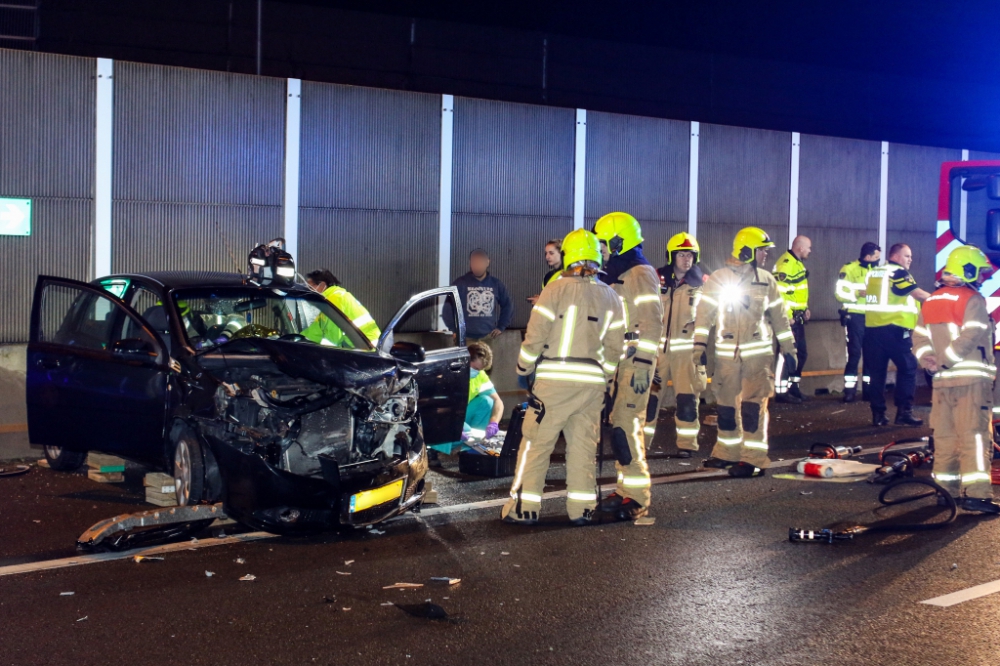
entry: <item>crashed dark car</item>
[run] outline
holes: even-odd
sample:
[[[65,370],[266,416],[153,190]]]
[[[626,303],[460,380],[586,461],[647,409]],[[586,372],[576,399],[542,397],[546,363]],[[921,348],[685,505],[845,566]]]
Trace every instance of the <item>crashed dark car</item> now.
[[[163,272],[108,276],[90,284],[42,275],[36,285],[28,352],[27,399],[30,441],[43,446],[51,467],[63,470],[80,468],[88,451],[101,451],[149,464],[173,472],[178,505],[221,501],[227,514],[250,527],[278,532],[373,524],[420,505],[427,465],[426,445],[456,441],[461,437],[470,368],[460,308],[451,307],[458,296],[453,288],[434,289],[410,298],[374,345],[329,301],[302,285],[263,286],[238,274],[199,272]],[[455,319],[450,324],[440,319],[445,310]]]

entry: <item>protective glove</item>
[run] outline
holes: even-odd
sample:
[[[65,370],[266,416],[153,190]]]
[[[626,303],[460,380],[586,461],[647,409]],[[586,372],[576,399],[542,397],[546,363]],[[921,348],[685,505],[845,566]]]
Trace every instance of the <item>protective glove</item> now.
[[[646,393],[650,386],[652,373],[651,368],[641,364],[637,364],[634,369],[630,384],[634,392],[639,395]]]
[[[697,345],[696,344],[692,352],[692,361],[695,366],[705,366],[706,347]]]
[[[490,422],[486,428],[486,438],[488,439],[493,437],[497,435],[499,431],[499,427],[498,423],[494,422]]]

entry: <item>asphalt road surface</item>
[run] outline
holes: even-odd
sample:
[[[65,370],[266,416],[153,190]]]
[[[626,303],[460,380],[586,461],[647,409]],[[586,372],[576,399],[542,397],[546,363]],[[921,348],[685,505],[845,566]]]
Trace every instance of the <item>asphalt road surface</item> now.
[[[0,664],[660,664],[1000,664],[1000,592],[942,607],[921,602],[1000,579],[1000,521],[963,515],[945,529],[913,534],[861,534],[851,542],[829,545],[789,543],[788,528],[873,523],[887,514],[875,511],[878,488],[863,482],[827,483],[776,478],[687,480],[654,485],[654,526],[618,523],[572,529],[565,521],[563,499],[546,500],[543,525],[531,528],[501,524],[498,509],[460,510],[465,503],[502,497],[509,481],[476,480],[461,476],[452,462],[430,475],[444,509],[400,518],[378,530],[212,546],[211,534],[154,562],[112,561],[0,577]],[[74,539],[96,520],[144,508],[136,475],[120,485],[99,485],[82,477],[36,468],[24,476],[0,479],[0,567],[75,556]],[[868,407],[819,398],[805,405],[772,407],[772,460],[800,458],[813,441],[874,446],[927,430],[868,427]],[[653,474],[660,477],[694,471],[698,460],[674,460],[671,428],[662,426],[651,451]],[[557,456],[549,475],[550,490],[562,489],[563,467]],[[444,610],[445,618],[424,618],[427,600]],[[716,434],[703,428],[702,452],[706,455]],[[424,584],[420,588],[382,589],[399,582]],[[433,577],[458,578],[460,583],[432,581]]]

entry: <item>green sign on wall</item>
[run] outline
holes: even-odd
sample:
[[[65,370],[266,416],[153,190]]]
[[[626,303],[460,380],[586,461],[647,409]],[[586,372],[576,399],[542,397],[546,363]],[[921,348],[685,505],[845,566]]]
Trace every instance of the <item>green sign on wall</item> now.
[[[31,199],[5,198],[0,197],[0,235],[30,236],[31,231]]]

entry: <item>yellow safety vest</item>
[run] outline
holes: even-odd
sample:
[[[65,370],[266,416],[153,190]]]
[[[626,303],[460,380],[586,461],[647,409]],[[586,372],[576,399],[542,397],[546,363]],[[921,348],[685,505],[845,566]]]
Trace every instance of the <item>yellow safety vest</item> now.
[[[859,294],[867,288],[865,284],[868,273],[873,269],[863,266],[859,259],[842,266],[835,288],[835,297],[842,305],[845,310],[852,313],[863,313],[865,309],[865,299]]]
[[[872,268],[868,274],[865,287],[866,292],[865,303],[866,327],[876,327],[894,325],[913,330],[916,325],[920,309],[918,302],[909,294],[918,287],[911,275],[899,265],[891,263],[886,265]]]
[[[328,288],[323,292],[323,296],[342,312],[372,343],[377,342],[381,333],[377,324],[365,307],[347,290],[339,286],[333,286]]]
[[[777,260],[773,273],[783,299],[789,312],[802,311],[807,310],[809,293],[808,280],[808,271],[802,262],[789,249]]]

